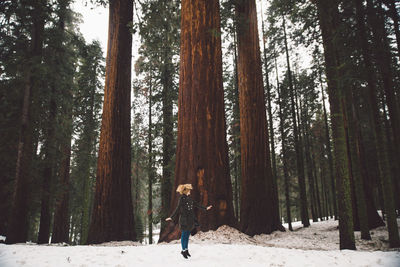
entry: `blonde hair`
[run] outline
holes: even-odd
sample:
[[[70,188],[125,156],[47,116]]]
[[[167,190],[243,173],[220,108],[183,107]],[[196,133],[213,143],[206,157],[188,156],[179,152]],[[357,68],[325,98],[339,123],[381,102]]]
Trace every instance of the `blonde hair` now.
[[[181,195],[184,194],[185,194],[189,191],[193,189],[193,188],[191,184],[182,184],[178,186],[176,190],[176,192],[180,193]]]

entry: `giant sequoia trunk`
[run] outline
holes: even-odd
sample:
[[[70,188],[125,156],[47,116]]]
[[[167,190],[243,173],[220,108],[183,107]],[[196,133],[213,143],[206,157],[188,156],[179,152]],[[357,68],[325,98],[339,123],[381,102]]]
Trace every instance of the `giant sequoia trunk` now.
[[[280,228],[281,226],[280,222],[276,220],[275,215],[278,208],[278,203],[274,203],[273,193],[274,193],[272,172],[271,167],[264,96],[258,33],[256,6],[254,0],[248,1],[238,1],[236,7],[236,13],[238,21],[238,71],[240,114],[241,148],[241,157],[242,177],[240,222],[242,231],[247,234],[252,235],[264,233],[269,233]]]
[[[132,36],[127,25],[133,20],[133,1],[121,0],[111,0],[109,6],[109,21],[108,46],[106,64],[106,73],[104,99],[97,168],[96,187],[92,217],[89,229],[87,243],[98,243],[115,240],[136,240],[131,192],[131,182],[130,171],[131,165],[130,148],[131,144],[130,129],[130,105]]]
[[[43,0],[41,1],[35,1],[33,5],[34,10],[32,36],[29,61],[26,65],[26,69],[21,120],[17,157],[16,170],[13,198],[6,237],[6,243],[10,244],[15,243],[23,243],[27,240],[28,226],[28,206],[31,169],[31,164],[33,153],[33,126],[32,126],[34,119],[32,115],[32,100],[37,87],[35,84],[36,79],[35,75],[37,66],[41,64],[42,58],[43,38],[44,26],[45,22],[44,15],[44,7],[47,1]]]
[[[174,190],[180,184],[189,183],[193,184],[193,198],[197,200],[203,205],[213,205],[212,209],[206,212],[202,211],[196,212],[202,231],[213,230],[224,224],[235,225],[232,201],[232,187],[230,179],[224,108],[222,81],[222,64],[219,5],[218,0],[183,0],[181,6],[181,41],[180,80],[178,110],[178,133]],[[179,237],[179,227],[170,223],[161,233],[159,242],[174,240]],[[171,204],[171,212],[176,207],[179,196],[173,189]]]
[[[336,1],[330,1],[318,0],[316,2],[323,41],[327,80],[328,78],[328,89],[331,113],[332,132],[336,173],[338,200],[340,247],[340,249],[355,249],[355,245],[353,227],[350,191],[349,170],[347,155],[346,143],[344,107],[344,101],[343,82],[338,74],[338,68],[340,65],[338,48],[340,50],[338,26],[338,6]]]

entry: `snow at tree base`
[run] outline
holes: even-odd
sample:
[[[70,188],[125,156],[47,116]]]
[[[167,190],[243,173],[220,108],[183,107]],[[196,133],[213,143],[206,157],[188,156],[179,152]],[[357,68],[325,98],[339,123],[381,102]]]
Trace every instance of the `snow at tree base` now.
[[[292,223],[295,231],[275,232],[270,235],[258,235],[251,237],[233,228],[226,226],[222,226],[215,231],[200,232],[190,238],[189,249],[192,257],[186,260],[180,254],[180,240],[154,245],[143,245],[137,242],[128,241],[103,243],[99,245],[83,246],[69,246],[60,244],[48,245],[25,244],[7,245],[0,244],[0,267],[33,266],[124,266],[227,266],[283,266],[287,267],[316,266],[349,266],[353,267],[362,266],[380,266],[395,267],[400,266],[400,249],[388,249],[387,231],[384,226],[371,231],[372,241],[360,240],[360,233],[356,231],[356,239],[357,251],[345,250],[338,250],[339,236],[337,226],[337,221],[331,220],[311,224],[310,228],[302,228],[299,222]]]

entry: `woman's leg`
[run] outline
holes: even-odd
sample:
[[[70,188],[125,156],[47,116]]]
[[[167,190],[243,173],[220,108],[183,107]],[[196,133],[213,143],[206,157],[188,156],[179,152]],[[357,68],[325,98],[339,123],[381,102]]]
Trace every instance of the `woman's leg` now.
[[[188,249],[188,245],[190,233],[190,231],[185,231],[185,249],[187,250]]]
[[[185,238],[185,231],[182,231],[181,236],[181,240],[182,252],[185,248],[185,241],[186,243]]]

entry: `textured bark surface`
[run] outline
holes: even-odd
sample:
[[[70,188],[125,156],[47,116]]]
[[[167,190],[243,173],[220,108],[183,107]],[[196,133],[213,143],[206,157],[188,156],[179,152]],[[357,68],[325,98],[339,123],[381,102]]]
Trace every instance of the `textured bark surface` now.
[[[179,196],[175,191],[178,184],[191,183],[193,187],[192,197],[204,206],[213,205],[212,209],[208,211],[195,211],[202,231],[213,230],[224,224],[231,225],[235,224],[232,201],[232,187],[230,179],[224,108],[222,81],[222,58],[221,49],[219,4],[218,0],[183,0],[181,10],[181,29],[180,80],[178,110],[178,133],[175,174],[175,181],[172,196],[170,213],[176,207]],[[178,238],[180,231],[177,225],[170,223],[161,233],[159,242],[168,241]]]
[[[35,1],[33,6],[34,10],[31,47],[31,56],[30,61],[26,66],[26,77],[24,87],[23,104],[22,108],[20,132],[18,147],[16,168],[16,172],[12,205],[8,225],[6,243],[10,244],[15,243],[23,243],[27,240],[28,226],[28,198],[31,170],[31,164],[33,153],[33,144],[32,140],[33,136],[32,121],[32,100],[35,93],[35,86],[34,65],[42,62],[42,56],[44,25],[45,21],[43,11],[46,1]]]
[[[330,104],[333,142],[335,163],[337,187],[338,201],[339,228],[340,242],[340,249],[355,249],[355,243],[354,238],[350,189],[349,169],[347,156],[346,141],[344,108],[343,84],[339,78],[338,71],[338,66],[340,66],[338,49],[340,48],[338,41],[338,7],[336,1],[330,1],[318,0],[316,3],[318,11],[319,22],[323,39],[326,73],[328,81],[328,91]]]
[[[262,73],[257,23],[257,17],[255,1],[251,0],[249,1],[238,1],[236,7],[236,14],[238,21],[238,76],[240,111],[241,153],[241,164],[242,168],[240,226],[242,231],[247,234],[252,235],[264,233],[270,233],[279,228],[280,222],[275,220],[275,211],[278,207],[273,205],[273,181],[270,158],[269,146]]]
[[[131,165],[130,148],[131,144],[130,135],[130,116],[131,62],[132,36],[127,25],[132,22],[133,12],[133,2],[126,0],[111,0],[109,6],[109,20],[108,43],[106,63],[106,74],[103,111],[100,137],[96,183],[96,189],[92,217],[89,229],[87,243],[98,243],[115,240],[136,240],[132,202],[130,169]]]

